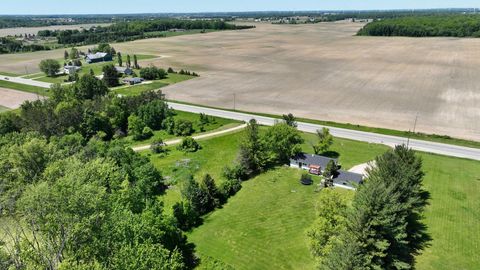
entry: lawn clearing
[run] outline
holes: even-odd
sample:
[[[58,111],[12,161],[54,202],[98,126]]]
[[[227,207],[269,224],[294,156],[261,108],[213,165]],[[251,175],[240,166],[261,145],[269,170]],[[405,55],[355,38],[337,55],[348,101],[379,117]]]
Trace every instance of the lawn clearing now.
[[[197,135],[201,133],[224,129],[225,128],[229,128],[238,125],[242,122],[218,117],[212,117],[210,123],[204,126],[204,130],[202,132],[199,123],[199,114],[192,113],[180,111],[175,111],[174,119],[176,120],[181,119],[190,121],[193,123],[194,133],[191,135]],[[148,144],[152,142],[157,139],[161,139],[164,141],[177,137],[173,134],[169,134],[164,130],[160,130],[158,131],[154,131],[154,136],[149,139],[141,141],[134,141],[132,136],[128,136],[122,140],[128,143],[129,146],[135,146]]]
[[[315,208],[318,207],[317,202],[319,195],[315,190],[318,178],[313,186],[303,186],[298,182],[303,171],[287,168],[279,168],[263,174],[249,181],[243,183],[243,189],[236,195],[221,209],[206,217],[204,224],[189,235],[189,240],[195,243],[199,254],[212,257],[238,269],[314,269],[314,261],[309,253],[307,238],[305,232],[315,219]],[[336,190],[345,196],[353,197],[352,191],[338,189]]]
[[[1,105],[0,106],[0,113],[5,112],[10,110],[10,109]]]
[[[33,93],[38,94],[44,96],[49,96],[49,89],[40,87],[22,84],[12,82],[8,81],[0,80],[0,87],[3,88],[18,90],[20,91]]]
[[[164,87],[181,82],[194,78],[193,76],[170,73],[167,78],[160,80],[153,81],[150,83],[143,83],[138,85],[130,86],[121,86],[117,88],[112,89],[119,94],[127,96],[132,96],[141,94],[143,92],[151,90],[157,90]]]
[[[425,222],[433,239],[430,247],[417,257],[418,263],[417,268],[424,270],[473,269],[480,269],[480,256],[478,252],[480,245],[480,192],[480,162],[423,153],[419,155],[423,158],[426,175],[424,182],[426,188],[431,194],[430,204],[425,213]]]
[[[238,154],[239,146],[244,131],[200,141],[202,149],[195,153],[186,153],[176,150],[176,146],[168,147],[169,151],[167,155],[150,155],[148,150],[143,153],[150,156],[151,160],[156,167],[160,169],[169,182],[176,185],[169,190],[162,198],[165,204],[165,208],[169,211],[172,205],[181,199],[180,191],[182,182],[191,174],[197,179],[199,179],[208,173],[215,179],[218,185],[223,181],[222,176],[224,167],[234,164]],[[346,170],[353,166],[370,161],[376,156],[381,154],[388,149],[386,146],[371,144],[336,138],[332,147],[332,151],[339,153],[339,161]],[[304,133],[302,135],[306,141],[302,146],[305,152],[312,153],[311,147],[310,143],[315,140],[315,135]],[[262,131],[267,130],[263,126]]]
[[[0,77],[1,75],[5,76],[14,77],[21,76],[18,74],[7,72],[0,71]]]
[[[316,193],[298,183],[301,171],[281,167],[265,173],[254,179],[244,182],[243,189],[222,208],[217,210],[206,217],[203,225],[193,231],[189,236],[189,240],[196,244],[199,255],[207,257],[209,262],[216,260],[239,269],[312,269],[314,263],[310,255],[305,237],[305,231],[314,219]],[[477,192],[480,188],[480,162],[423,153],[418,153],[424,161],[425,187],[433,196],[425,213],[425,222],[433,240],[425,251],[417,257],[418,269],[478,269],[480,265],[480,257],[477,252],[480,241],[478,234],[480,230],[480,196]],[[181,179],[191,173],[198,179],[207,173],[211,174],[219,185],[222,181],[223,166],[232,164],[237,156],[238,146],[243,132],[201,141],[203,149],[195,153],[184,154],[172,147],[166,156],[150,156],[153,162],[170,181]],[[340,139],[336,138],[331,151],[339,153],[339,161],[345,170],[355,165],[367,162],[389,149],[384,146]],[[168,211],[175,202],[181,200],[181,182],[177,182],[162,198]],[[303,134],[307,142],[302,146],[304,151],[311,153],[311,142],[315,142],[315,134]]]

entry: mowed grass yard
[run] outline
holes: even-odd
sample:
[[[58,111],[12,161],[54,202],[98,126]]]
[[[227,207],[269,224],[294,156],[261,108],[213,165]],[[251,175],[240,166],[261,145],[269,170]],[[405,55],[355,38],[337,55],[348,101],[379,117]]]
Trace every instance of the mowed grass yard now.
[[[314,261],[309,252],[305,231],[313,223],[318,193],[314,193],[314,187],[305,187],[299,184],[300,171],[281,167],[267,172],[244,183],[242,190],[220,209],[206,216],[203,225],[189,233],[189,240],[195,244],[198,254],[205,259],[212,258],[239,269],[313,269]],[[425,187],[431,194],[431,201],[425,213],[425,221],[432,239],[429,246],[417,259],[417,269],[480,269],[480,258],[477,252],[480,245],[480,195],[478,191],[480,187],[480,162],[423,153],[419,153],[424,162],[425,180]],[[166,157],[151,156],[153,162],[168,179],[181,177],[193,172],[197,180],[208,172],[216,179],[217,184],[222,181],[221,173],[225,165],[232,164],[237,155],[238,145],[243,133],[234,134],[201,141],[203,149],[196,153],[185,154],[172,149]],[[339,154],[339,160],[345,169],[370,160],[386,151],[386,147],[336,138],[332,150]],[[181,198],[181,183],[177,183],[163,198],[167,209]],[[310,142],[314,141],[314,134],[303,134],[307,142],[303,145],[304,151],[311,152]],[[351,193],[339,189],[342,194],[351,197]],[[185,167],[183,161],[188,161],[191,165]]]
[[[189,239],[197,246],[197,251],[200,257],[211,257],[237,269],[314,269],[314,261],[310,255],[305,232],[315,219],[315,211],[319,194],[315,190],[316,186],[303,186],[299,182],[302,171],[288,168],[281,167],[267,172],[251,180],[244,182],[242,190],[236,195],[221,209],[217,210],[206,217],[203,225],[196,229],[189,235]],[[355,165],[367,162],[388,149],[384,146],[357,142],[348,140],[336,139],[331,150],[340,154],[339,160],[343,167],[347,169]],[[302,134],[306,141],[302,146],[304,151],[311,152],[311,144],[315,139],[314,134]],[[341,189],[336,189],[345,196],[352,197],[354,193]],[[235,155],[227,154],[222,160],[231,160],[236,158],[236,150]]]
[[[480,192],[480,162],[421,153],[424,162],[425,180],[425,187],[431,194],[430,205],[425,212],[425,222],[432,237],[431,246],[418,257],[418,269],[437,270],[446,269],[480,269]]]
[[[160,80],[153,81],[132,86],[122,86],[111,89],[119,94],[126,96],[132,96],[141,94],[143,92],[151,90],[157,90],[163,87],[185,81],[196,77],[187,75],[183,75],[174,73],[169,73],[167,78]]]
[[[199,114],[192,113],[180,111],[175,111],[175,115],[172,117],[176,120],[187,120],[193,123],[194,132],[191,136],[197,135],[201,133],[224,129],[239,125],[242,123],[239,121],[217,117],[211,117],[210,123],[206,124],[203,131],[201,130],[200,125],[200,121]],[[175,134],[170,134],[164,130],[160,130],[158,131],[154,131],[154,136],[146,140],[138,141],[133,140],[133,136],[128,136],[122,139],[123,141],[127,142],[129,146],[145,145],[153,142],[154,140],[161,139],[165,141],[176,138]]]
[[[11,109],[8,108],[0,105],[0,113],[5,112]]]
[[[17,83],[8,81],[0,80],[0,87],[16,90],[27,92],[34,93],[44,96],[50,96],[49,89],[40,87],[22,84]]]

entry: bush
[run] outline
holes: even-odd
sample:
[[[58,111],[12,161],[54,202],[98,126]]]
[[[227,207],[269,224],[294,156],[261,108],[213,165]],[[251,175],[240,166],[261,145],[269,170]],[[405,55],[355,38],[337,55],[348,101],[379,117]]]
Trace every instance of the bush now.
[[[169,73],[177,73],[172,69],[174,68],[169,67],[167,71]]]
[[[239,191],[240,191],[242,187],[241,182],[242,184],[242,181],[238,179],[228,179],[222,183],[219,189],[223,197],[223,202],[227,202],[225,201],[230,197],[234,195]]]
[[[174,125],[173,132],[176,136],[190,136],[194,131],[193,127],[193,123],[191,121],[183,119],[179,119],[177,120],[176,120]]]
[[[142,135],[143,139],[147,139],[152,137],[153,135],[153,130],[149,127],[147,126],[143,128]]]
[[[184,152],[195,152],[202,148],[200,146],[192,137],[185,137],[182,141],[180,145],[178,145],[177,149]]]
[[[167,76],[168,75],[166,71],[163,69],[158,68],[152,65],[151,66],[144,68],[143,67],[140,71],[140,76],[145,79],[148,80],[154,80],[165,79]]]
[[[152,142],[150,149],[154,154],[158,154],[166,152],[165,151],[164,147],[165,145],[162,139],[157,139]]]
[[[231,180],[246,180],[248,177],[247,173],[244,167],[240,165],[234,165],[236,166],[230,167],[226,166],[223,171],[223,175],[226,179]]]

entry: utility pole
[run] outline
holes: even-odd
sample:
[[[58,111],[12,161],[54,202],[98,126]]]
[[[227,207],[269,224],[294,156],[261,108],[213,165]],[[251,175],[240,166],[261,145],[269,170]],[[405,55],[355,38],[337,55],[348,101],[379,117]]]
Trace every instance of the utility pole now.
[[[233,109],[235,112],[236,108],[236,95],[234,92],[233,97]]]
[[[418,113],[417,113],[415,118],[413,130],[413,134],[415,134],[416,130],[417,123],[418,119]],[[410,138],[410,137],[412,133],[411,133],[409,129],[409,135],[407,139],[407,149],[409,148]]]

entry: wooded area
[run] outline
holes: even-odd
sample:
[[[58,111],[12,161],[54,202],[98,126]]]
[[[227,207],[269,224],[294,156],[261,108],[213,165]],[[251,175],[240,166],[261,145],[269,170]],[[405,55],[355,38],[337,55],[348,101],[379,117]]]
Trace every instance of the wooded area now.
[[[480,37],[480,15],[437,15],[433,16],[410,16],[395,18],[374,21],[368,24],[359,31],[357,35],[368,36],[398,36],[421,37]]]
[[[105,27],[97,27],[83,30],[41,31],[37,35],[47,37],[53,36],[58,38],[58,43],[67,45],[92,44],[103,42],[120,42],[129,41],[146,38],[145,33],[162,32],[172,30],[177,30],[181,31],[190,30],[237,30],[251,28],[254,26],[241,26],[230,24],[220,20],[188,20],[166,19],[159,20],[126,22],[118,23]],[[158,33],[158,38],[165,34]],[[151,33],[148,37],[152,37]]]

